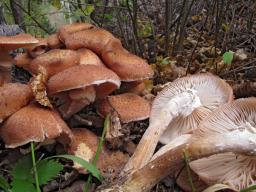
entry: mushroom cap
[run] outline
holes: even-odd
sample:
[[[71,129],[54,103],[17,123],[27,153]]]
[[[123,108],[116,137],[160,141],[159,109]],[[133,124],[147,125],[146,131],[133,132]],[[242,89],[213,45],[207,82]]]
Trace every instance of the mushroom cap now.
[[[0,65],[0,86],[1,86],[6,83],[10,83],[12,78],[11,69],[11,67],[7,67],[3,66]]]
[[[165,113],[171,113],[176,115],[177,117],[170,122],[165,122],[169,126],[162,135],[159,142],[167,143],[176,137],[183,134],[188,134],[192,133],[194,129],[196,129],[199,123],[214,110],[218,108],[222,104],[232,101],[233,97],[233,92],[231,87],[223,80],[216,76],[207,73],[205,74],[198,74],[181,78],[171,83],[160,92],[155,99],[152,105],[152,108],[150,116],[150,123],[154,123],[156,122],[161,123],[162,119],[158,116]],[[181,105],[177,103],[182,103],[182,108]],[[185,97],[187,101],[183,100]],[[169,109],[171,105],[172,109]]]
[[[65,42],[66,38],[73,33],[84,30],[90,29],[96,27],[91,24],[87,23],[74,23],[70,24],[64,25],[58,30],[58,33],[59,37],[62,42]]]
[[[74,138],[71,144],[67,149],[68,153],[73,154],[90,162],[92,161],[96,153],[98,144],[99,143],[99,139],[94,133],[89,130],[85,128],[73,128],[72,131]],[[104,144],[103,147],[102,151],[99,156],[99,158],[97,162],[97,167],[101,169],[104,165],[104,160],[110,153],[105,146]],[[78,171],[82,173],[86,173],[84,169],[80,165],[75,163],[74,166]]]
[[[41,38],[37,38],[39,42],[36,44],[31,46],[27,49],[29,54],[32,58],[34,58],[46,52],[48,48],[48,46],[47,39]]]
[[[32,98],[32,92],[29,86],[24,84],[14,83],[7,83],[9,84],[5,84],[1,87],[0,88],[0,122],[6,118],[7,117],[14,113],[24,106],[27,105]]]
[[[42,69],[46,71],[48,76],[51,76],[72,66],[80,64],[79,63],[79,56],[75,51],[71,50],[53,49],[55,50],[52,50],[39,56],[32,60],[29,66],[30,71],[35,74],[38,74]]]
[[[153,71],[146,61],[146,60],[143,59],[135,55],[130,53],[125,49],[122,46],[120,40],[116,39],[111,39],[105,47],[104,46],[103,52],[101,55],[105,65],[111,69],[120,77],[121,81],[137,81],[152,78],[153,76]]]
[[[67,148],[68,152],[84,159],[90,162],[92,161],[96,153],[98,144],[99,142],[99,138],[92,132],[85,128],[75,128],[71,130],[73,131],[74,137],[73,141],[68,149]],[[97,166],[105,178],[112,178],[112,179],[119,174],[127,160],[129,156],[128,155],[121,152],[112,152],[108,151],[104,144],[103,147],[102,151],[99,156],[99,158],[97,162]],[[87,173],[80,165],[75,163],[74,166],[81,173]]]
[[[0,129],[0,134],[5,143],[7,148],[14,148],[26,144],[30,142],[42,142],[48,139],[58,139],[61,143],[65,145],[70,144],[72,137],[72,133],[69,128],[66,124],[61,118],[57,112],[44,108],[39,107],[36,105],[29,105],[24,107],[15,113],[10,117],[6,121]]]
[[[129,93],[124,93],[124,94],[112,96],[109,96],[98,104],[98,111],[101,115],[105,116],[109,113],[111,109],[114,109],[118,114],[122,122],[125,123],[147,119],[149,117],[150,109],[150,103],[143,98],[135,94]]]
[[[71,67],[59,73],[58,73],[50,78],[47,85],[48,87],[48,93],[51,95],[61,92],[80,88],[84,88],[88,86],[95,85],[99,85],[96,88],[97,95],[107,95],[120,86],[120,82],[119,78],[115,73],[108,69],[104,67],[93,65],[76,65],[78,66]]]
[[[87,48],[93,51],[99,55],[101,55],[102,52],[105,46],[110,40],[114,38],[114,36],[109,32],[103,29],[97,28],[92,28],[92,29],[80,31],[74,33],[68,36],[65,41],[65,44],[68,49],[74,49]]]
[[[248,98],[246,99],[239,99],[229,104],[225,104],[215,111],[206,119],[201,122],[197,130],[193,135],[193,140],[191,140],[191,144],[200,139],[200,146],[215,145],[216,150],[220,150],[224,147],[236,148],[248,149],[252,153],[249,155],[255,155],[256,131],[256,98]],[[241,154],[236,154],[228,152],[230,153],[221,153],[190,162],[190,166],[195,173],[197,173],[202,180],[209,184],[218,183],[226,184],[235,190],[239,191],[256,183],[256,160],[255,156],[248,156]]]
[[[80,61],[79,64],[82,65],[88,65],[88,64],[92,65],[105,66],[101,60],[95,53],[88,49],[84,48],[77,50],[78,53],[80,57]]]
[[[59,35],[57,34],[53,34],[51,35],[47,38],[47,42],[48,46],[52,49],[57,49],[61,47],[63,45],[59,38]]]
[[[32,36],[28,34],[17,34],[19,35],[11,36],[0,36],[0,50],[9,50],[7,51],[13,50],[15,49],[25,47],[23,48],[28,47],[34,44],[38,43],[38,40]]]

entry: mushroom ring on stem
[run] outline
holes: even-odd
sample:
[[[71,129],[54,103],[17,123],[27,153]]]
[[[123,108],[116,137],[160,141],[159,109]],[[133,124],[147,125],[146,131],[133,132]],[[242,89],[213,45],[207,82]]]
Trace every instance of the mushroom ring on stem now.
[[[207,118],[201,122],[189,140],[186,140],[176,147],[166,148],[167,149],[154,159],[141,168],[119,180],[120,184],[111,187],[112,191],[117,191],[130,192],[134,191],[139,192],[147,191],[150,189],[161,180],[168,175],[174,175],[177,170],[179,170],[184,163],[184,153],[186,153],[191,162],[190,164],[192,168],[202,179],[208,183],[221,183],[229,185],[232,188],[237,191],[248,187],[256,182],[256,159],[256,98],[249,98],[247,99],[241,99],[237,100],[232,103],[225,104],[216,110]],[[216,168],[216,164],[222,167]],[[104,191],[110,191],[110,188],[109,188]],[[207,165],[204,161],[208,161]],[[196,163],[192,160],[197,160]]]
[[[216,109],[222,104],[232,101],[233,97],[232,88],[223,80],[216,76],[209,74],[198,74],[178,79],[170,84],[159,93],[153,102],[150,117],[150,124],[139,143],[133,155],[130,159],[125,167],[124,172],[132,172],[146,164],[151,158],[154,152],[156,146],[159,140],[163,143],[167,143],[178,136],[192,133],[194,129],[196,129],[201,120],[208,116],[212,111]]]

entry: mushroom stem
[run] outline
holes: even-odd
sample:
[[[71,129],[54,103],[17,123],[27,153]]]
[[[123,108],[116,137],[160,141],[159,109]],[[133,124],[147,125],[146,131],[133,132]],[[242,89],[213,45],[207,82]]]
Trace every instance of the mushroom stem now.
[[[170,101],[166,103],[166,107],[163,109],[161,111],[158,118],[158,121],[150,124],[140,141],[132,157],[130,158],[123,171],[123,175],[126,172],[132,172],[140,168],[146,164],[152,157],[159,139],[168,126],[171,121],[180,115],[186,116],[190,114],[195,108],[201,105],[200,98],[196,95],[196,91],[192,89],[183,92],[173,97]]]
[[[246,148],[241,144],[236,144],[236,146],[232,146],[233,142],[231,141],[230,145],[224,145],[221,147],[215,147],[220,143],[220,139],[212,140],[209,138],[204,139],[203,141],[197,138],[193,138],[187,143],[185,143],[173,149],[167,151],[148,163],[143,167],[130,174],[125,175],[117,182],[118,184],[106,189],[100,190],[101,192],[105,192],[109,191],[114,192],[134,192],[132,191],[141,192],[148,191],[156,184],[164,178],[169,175],[174,175],[176,171],[182,167],[184,163],[183,156],[184,158],[184,152],[187,152],[190,161],[191,161],[206,157],[219,153],[232,152],[238,154],[254,155],[251,153],[254,152],[255,143],[250,145],[252,147]],[[245,141],[249,142],[248,139],[242,138],[242,143]],[[210,140],[212,142],[206,142]]]

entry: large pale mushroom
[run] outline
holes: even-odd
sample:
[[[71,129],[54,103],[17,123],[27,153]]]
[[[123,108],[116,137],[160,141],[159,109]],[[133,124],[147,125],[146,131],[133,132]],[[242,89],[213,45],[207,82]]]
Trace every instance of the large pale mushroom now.
[[[256,98],[249,98],[247,99],[240,99],[228,104],[224,104],[216,110],[200,123],[198,128],[187,142],[179,145],[177,147],[168,149],[164,152],[141,168],[119,180],[118,184],[102,191],[121,191],[130,192],[134,191],[139,192],[147,191],[163,178],[170,174],[174,175],[177,170],[184,164],[183,159],[185,152],[191,161],[191,166],[194,171],[198,171],[199,176],[201,175],[202,179],[210,183],[221,183],[229,185],[232,188],[237,191],[248,187],[256,182],[255,176],[256,172],[255,166],[256,146]],[[206,166],[205,162],[209,159],[202,159],[204,158],[210,158]],[[193,160],[197,160],[202,162],[193,163]],[[217,169],[216,166],[222,166]]]
[[[64,145],[69,145],[72,140],[73,135],[69,128],[66,124],[61,118],[57,112],[38,106],[34,104],[31,104],[19,110],[7,119],[3,125],[0,129],[0,133],[1,137],[5,143],[6,147],[13,148],[24,145],[30,142],[43,142],[49,140],[56,139]]]
[[[95,100],[95,98],[101,98],[106,96],[116,89],[120,86],[120,81],[118,76],[114,72],[110,70],[105,67],[94,65],[76,65],[78,66],[71,67],[55,75],[50,78],[47,85],[48,87],[48,91],[49,95],[63,94],[63,92],[69,92],[68,95],[69,101],[64,102],[67,106],[62,108],[62,115],[66,118],[70,117],[73,114],[77,112],[87,105]],[[76,107],[72,103],[73,101],[76,102]]]
[[[24,106],[27,105],[32,98],[32,92],[29,86],[24,84],[14,83],[7,83],[0,87],[0,123],[6,118],[17,111]]]
[[[229,102],[233,99],[233,93],[231,87],[223,80],[215,76],[208,74],[198,74],[178,79],[170,84],[160,92],[152,104],[152,108],[150,116],[150,124],[139,143],[133,155],[125,167],[124,171],[133,171],[143,166],[149,161],[153,154],[156,146],[161,136],[161,142],[166,143],[183,134],[190,134],[197,127],[201,120],[207,116],[213,111],[218,108],[221,104]]]

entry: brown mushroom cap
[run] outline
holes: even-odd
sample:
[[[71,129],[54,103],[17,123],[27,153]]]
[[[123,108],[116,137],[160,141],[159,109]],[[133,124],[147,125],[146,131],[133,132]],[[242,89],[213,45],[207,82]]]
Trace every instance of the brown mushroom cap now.
[[[48,46],[52,49],[57,49],[63,46],[62,42],[60,41],[59,36],[58,34],[53,34],[51,35],[47,38],[47,40]]]
[[[93,28],[88,30],[79,31],[68,36],[65,41],[65,44],[68,49],[74,49],[87,48],[93,51],[99,55],[103,52],[104,47],[110,40],[114,38],[114,36],[109,32],[103,29],[97,28]]]
[[[79,63],[79,56],[76,52],[72,50],[67,50],[55,49],[39,56],[32,60],[29,66],[30,71],[35,74],[37,74],[41,71],[39,70],[45,70],[48,76],[51,76],[72,66],[80,64]]]
[[[99,103],[98,108],[98,112],[102,115],[104,116],[111,112],[109,110],[113,109],[117,112],[122,122],[125,123],[147,119],[149,117],[150,109],[150,103],[141,97],[135,94],[129,93],[124,93],[124,94],[112,96],[108,96],[106,99]]]
[[[84,30],[90,29],[96,27],[88,23],[73,23],[71,24],[64,25],[59,29],[58,33],[59,37],[62,42],[65,42],[66,38],[73,33]]]
[[[48,48],[48,46],[47,39],[41,38],[37,38],[39,42],[36,44],[31,46],[27,49],[29,54],[32,58],[34,58],[46,52]]]
[[[256,183],[256,168],[255,147],[253,147],[256,142],[256,98],[249,98],[247,99],[239,99],[228,105],[225,105],[221,107],[213,113],[208,118],[201,122],[198,129],[195,133],[191,142],[193,142],[200,138],[201,144],[202,146],[213,145],[217,151],[225,147],[241,148],[245,148],[251,149],[251,156],[231,153],[233,152],[225,153],[221,153],[190,162],[190,166],[195,173],[197,173],[202,180],[209,184],[220,183],[226,184],[235,190],[239,191]]]
[[[103,52],[101,55],[103,60],[107,67],[111,69],[120,77],[121,81],[137,81],[152,78],[153,76],[153,71],[146,61],[146,60],[143,59],[137,56],[130,53],[122,47],[120,40],[116,39],[111,39],[105,47],[104,46]]]
[[[73,127],[72,132],[74,136],[73,142],[71,143],[70,147],[67,148],[68,153],[73,154],[86,160],[90,162],[92,161],[96,153],[99,140],[97,136],[92,132],[85,128],[74,128]],[[103,150],[100,154],[99,159],[97,162],[97,167],[101,169],[104,163],[104,160],[110,153],[105,146],[103,146]],[[75,168],[79,170],[80,172],[85,173],[86,173],[84,169],[79,165],[78,164],[74,164]]]
[[[24,106],[27,105],[32,98],[32,92],[29,86],[24,84],[14,83],[8,83],[10,84],[5,84],[1,87],[0,88],[0,122],[6,118],[7,117],[14,113]]]
[[[101,60],[95,53],[88,49],[84,48],[77,50],[78,53],[80,57],[80,61],[79,64],[82,65],[89,65],[87,64],[93,65],[104,66],[103,62]]]
[[[209,74],[198,74],[178,79],[169,85],[160,92],[154,101],[152,106],[152,110],[150,120],[151,122],[158,121],[159,117],[163,110],[172,110],[172,113],[180,113],[169,123],[168,127],[160,139],[160,142],[167,143],[176,137],[183,134],[188,134],[198,127],[198,124],[208,115],[214,110],[218,108],[222,104],[233,101],[233,92],[231,87],[223,80],[216,76]],[[186,101],[178,108],[178,104],[174,104],[176,103],[181,102],[182,98],[187,96],[191,98],[192,101],[185,103]],[[175,105],[171,108],[167,109],[168,104]],[[179,112],[175,112],[176,109],[181,111]],[[185,109],[182,111],[182,106]]]
[[[73,154],[86,160],[90,162],[92,162],[93,159],[96,153],[99,140],[97,136],[92,132],[85,128],[76,128],[72,129],[74,136],[73,142],[72,142],[70,147],[67,149],[70,154]],[[108,151],[104,144],[103,146],[103,150],[100,154],[99,159],[97,162],[97,166],[105,178],[108,177],[108,178],[112,178],[118,174],[121,170],[128,158],[128,155],[126,155],[120,152],[112,152]],[[74,166],[81,173],[87,173],[81,166],[75,163]]]
[[[97,95],[102,94],[107,95],[120,86],[120,82],[119,78],[115,73],[108,69],[104,67],[92,65],[80,65],[72,67],[71,67],[59,73],[58,73],[50,78],[47,85],[48,87],[48,93],[51,95],[61,92],[70,90],[75,89],[82,88],[93,85],[97,86],[98,84],[98,89],[96,86]],[[107,87],[109,89],[104,89]]]
[[[70,144],[72,138],[72,134],[69,128],[61,118],[58,113],[52,111],[45,108],[41,108],[35,105],[29,105],[24,107],[18,111],[8,118],[4,124],[0,129],[0,134],[5,143],[7,148],[14,148],[26,144],[30,142],[42,142],[49,139],[53,139],[57,138],[62,143],[65,145]]]
[[[28,34],[17,34],[19,35],[11,36],[0,36],[0,49],[1,51],[6,50],[8,51],[23,47],[26,48],[34,44],[38,43],[38,40],[32,36]]]

